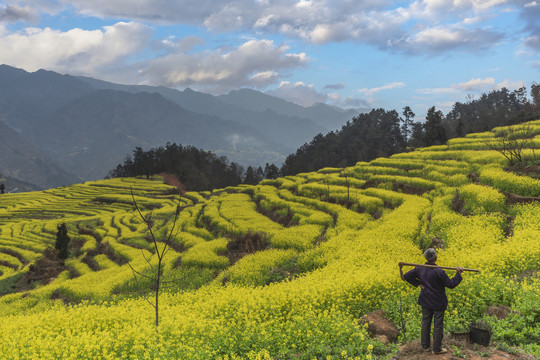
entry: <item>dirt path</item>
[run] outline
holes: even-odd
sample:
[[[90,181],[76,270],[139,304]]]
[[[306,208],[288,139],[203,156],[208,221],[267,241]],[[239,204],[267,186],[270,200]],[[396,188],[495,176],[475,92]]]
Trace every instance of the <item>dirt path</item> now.
[[[423,351],[419,341],[415,341],[408,343],[401,347],[399,351],[392,358],[392,360],[457,360],[461,359],[476,360],[535,360],[535,356],[524,354],[520,354],[514,355],[500,350],[493,347],[487,347],[480,345],[470,343],[464,339],[455,339],[450,336],[445,336],[443,342],[443,346],[449,350],[447,354],[435,355],[430,352]]]
[[[168,173],[162,173],[157,175],[164,177],[164,182],[168,185],[173,186],[177,188],[183,193],[185,192],[184,186],[178,179],[175,175]]]

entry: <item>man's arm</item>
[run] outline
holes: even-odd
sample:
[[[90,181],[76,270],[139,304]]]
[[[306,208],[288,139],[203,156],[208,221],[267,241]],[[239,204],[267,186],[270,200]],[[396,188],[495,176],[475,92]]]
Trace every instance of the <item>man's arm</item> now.
[[[418,279],[417,269],[415,268],[402,275],[402,279],[406,281],[412,285],[416,287],[420,285],[421,284],[419,278]]]
[[[445,287],[452,289],[458,286],[462,280],[462,278],[461,274],[463,271],[463,267],[457,267],[456,274],[451,280],[448,276],[445,271],[441,271],[442,279],[443,282]]]

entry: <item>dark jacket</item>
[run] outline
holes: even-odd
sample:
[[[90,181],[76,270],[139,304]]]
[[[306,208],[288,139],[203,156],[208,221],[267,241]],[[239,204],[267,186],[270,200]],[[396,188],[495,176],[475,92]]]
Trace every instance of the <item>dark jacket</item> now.
[[[459,285],[462,280],[461,275],[457,273],[451,280],[444,270],[440,269],[420,267],[416,267],[403,275],[405,280],[415,287],[421,285],[425,288],[420,293],[418,300],[418,304],[437,311],[446,310],[448,302],[445,292],[445,287],[452,289]],[[437,265],[434,263],[426,262],[427,265]]]

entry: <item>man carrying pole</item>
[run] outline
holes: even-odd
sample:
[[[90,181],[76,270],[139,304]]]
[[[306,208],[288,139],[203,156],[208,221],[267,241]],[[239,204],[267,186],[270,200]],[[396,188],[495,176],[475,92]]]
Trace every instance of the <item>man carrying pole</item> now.
[[[401,278],[416,287],[420,286],[421,290],[418,300],[418,304],[422,306],[421,346],[426,351],[430,351],[431,324],[434,319],[433,346],[432,350],[433,354],[443,354],[449,351],[442,347],[442,343],[444,322],[444,315],[448,302],[445,292],[445,288],[453,289],[459,285],[462,280],[461,273],[466,270],[462,267],[453,268],[456,270],[456,274],[451,280],[444,270],[435,264],[437,257],[436,251],[432,248],[428,248],[423,255],[427,261],[424,265],[417,264],[399,263]],[[412,265],[416,267],[403,275],[402,269],[403,265]],[[465,269],[473,272],[478,270]]]

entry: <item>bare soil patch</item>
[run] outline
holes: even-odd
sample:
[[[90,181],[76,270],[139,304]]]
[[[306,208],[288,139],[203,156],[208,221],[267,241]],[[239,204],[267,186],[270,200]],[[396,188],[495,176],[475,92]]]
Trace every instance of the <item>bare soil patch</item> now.
[[[443,338],[443,347],[449,350],[444,354],[436,355],[423,350],[418,340],[410,342],[402,346],[396,354],[392,358],[392,360],[457,360],[461,359],[476,360],[535,360],[534,356],[522,353],[514,355],[492,347],[487,347],[476,344],[472,344],[465,339],[456,339],[450,335]]]
[[[526,176],[531,177],[536,179],[540,179],[540,162],[538,161],[529,163],[525,162],[519,163],[507,168],[506,171],[514,172],[515,173],[522,176]]]
[[[368,331],[371,336],[386,344],[390,342],[396,341],[399,335],[399,331],[393,323],[386,319],[385,314],[382,310],[378,310],[367,314],[360,319],[360,323],[368,323]]]
[[[238,236],[237,236],[230,241],[227,245],[227,251],[225,255],[230,259],[231,264],[233,264],[240,259],[246,255],[252,253],[266,249],[269,245],[265,235],[260,233],[249,233],[251,232]]]
[[[176,175],[168,173],[162,173],[157,175],[164,177],[164,183],[168,185],[176,187],[182,194],[186,192],[184,185],[182,184]]]
[[[33,288],[33,282],[38,282],[43,285],[50,284],[59,274],[65,270],[64,262],[58,258],[54,249],[48,248],[45,249],[43,257],[39,259],[33,264],[30,265],[29,269],[17,283],[16,286],[16,292],[25,291]]]
[[[496,306],[489,306],[486,311],[486,314],[490,316],[495,316],[499,319],[505,319],[510,313],[511,312],[510,307],[503,305],[500,305]]]

